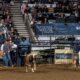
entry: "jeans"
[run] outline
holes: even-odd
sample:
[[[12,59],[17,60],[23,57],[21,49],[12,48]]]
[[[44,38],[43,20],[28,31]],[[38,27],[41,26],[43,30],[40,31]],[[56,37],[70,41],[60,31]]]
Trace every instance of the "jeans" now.
[[[21,58],[19,57],[17,57],[17,66],[21,66]]]
[[[6,53],[3,58],[4,64],[6,66],[12,66],[12,61],[11,60],[10,53]]]
[[[17,66],[24,66],[25,64],[24,56],[21,56],[17,58]]]

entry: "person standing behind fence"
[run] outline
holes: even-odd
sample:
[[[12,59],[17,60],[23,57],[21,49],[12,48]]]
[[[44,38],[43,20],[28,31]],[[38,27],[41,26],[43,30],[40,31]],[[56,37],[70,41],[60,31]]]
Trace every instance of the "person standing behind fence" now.
[[[17,45],[15,44],[14,43],[11,39],[9,42],[11,47],[10,54],[13,65],[14,67],[16,64],[16,53]]]
[[[73,56],[73,62],[74,68],[77,68],[78,66],[78,54],[77,54]]]
[[[26,54],[30,53],[31,50],[31,46],[30,42],[28,38],[26,40],[26,37],[22,37],[22,40],[19,46],[20,47],[21,47],[19,51],[21,62],[21,66],[24,66],[25,64],[25,58]]]
[[[76,67],[80,66],[79,65],[79,54],[76,54]]]
[[[6,67],[11,66],[12,66],[12,63],[10,55],[10,50],[11,48],[9,43],[8,40],[5,40],[3,44],[2,45],[1,49],[4,53],[3,59],[4,63],[4,64]]]

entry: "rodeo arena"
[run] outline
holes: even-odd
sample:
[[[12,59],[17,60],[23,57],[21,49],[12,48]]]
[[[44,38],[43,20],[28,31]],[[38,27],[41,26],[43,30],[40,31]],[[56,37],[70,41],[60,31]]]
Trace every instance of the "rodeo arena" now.
[[[0,80],[80,80],[80,0],[0,0]]]

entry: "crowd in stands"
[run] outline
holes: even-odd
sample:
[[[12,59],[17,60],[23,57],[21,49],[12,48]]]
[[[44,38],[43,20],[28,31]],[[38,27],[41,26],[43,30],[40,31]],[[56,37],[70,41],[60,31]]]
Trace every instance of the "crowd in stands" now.
[[[16,65],[14,64],[19,65],[21,65],[19,66],[24,65],[24,56],[21,56],[25,54],[23,53],[28,53],[28,51],[30,51],[28,48],[28,45],[30,49],[30,44],[29,39],[26,39],[26,38],[22,36],[23,37],[19,36],[19,32],[18,34],[17,29],[15,29],[12,18],[11,17],[11,11],[10,13],[11,9],[10,11],[11,2],[10,4],[11,0],[3,0],[0,4],[0,57],[4,58],[3,59],[4,64],[6,67]],[[26,48],[22,48],[25,46],[27,46]],[[2,52],[2,56],[1,54]],[[23,47],[20,47],[21,46]]]
[[[26,15],[29,15],[30,24],[35,32],[35,28],[34,24],[46,24],[61,23],[65,24],[68,23],[79,23],[80,21],[80,8],[79,4],[75,1],[76,2],[70,2],[69,0],[65,0],[63,3],[63,1],[59,1],[47,0],[29,0],[29,3],[23,2],[21,6],[21,11],[25,18],[26,18]]]
[[[39,2],[37,4],[36,0],[35,3],[30,5],[30,4],[23,2],[23,5],[20,7],[25,7],[24,8],[22,12],[22,8],[21,8],[22,14],[24,12],[25,13],[31,13],[32,18],[36,19],[35,20],[35,21],[39,21],[39,20],[43,23],[46,21],[52,20],[56,20],[56,21],[60,19],[62,19],[64,23],[64,20],[66,23],[66,18],[68,22],[68,19],[72,19],[71,20],[75,19],[74,22],[76,22],[80,21],[79,18],[80,17],[79,13],[80,13],[79,9],[80,9],[76,2],[74,3],[68,2],[70,1],[62,2],[60,1],[56,2],[52,1],[53,3],[54,4],[50,4],[46,3],[48,4],[43,4]],[[39,1],[43,1],[45,0],[41,0]]]
[[[10,6],[6,3],[4,3],[4,0],[1,4],[0,2],[0,45],[7,37],[8,39],[9,34],[10,36],[11,28],[13,28],[13,24],[10,13]]]
[[[53,4],[54,1],[57,1],[55,0],[28,0],[28,2],[34,4],[35,2],[39,3],[43,3],[46,4],[44,3]]]

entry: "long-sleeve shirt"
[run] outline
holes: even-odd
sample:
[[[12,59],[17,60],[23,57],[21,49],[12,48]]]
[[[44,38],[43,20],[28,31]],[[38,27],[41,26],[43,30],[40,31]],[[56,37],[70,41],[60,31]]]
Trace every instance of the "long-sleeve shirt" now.
[[[11,47],[9,43],[5,44],[4,43],[3,50],[5,53],[9,53],[11,49]]]

